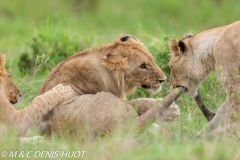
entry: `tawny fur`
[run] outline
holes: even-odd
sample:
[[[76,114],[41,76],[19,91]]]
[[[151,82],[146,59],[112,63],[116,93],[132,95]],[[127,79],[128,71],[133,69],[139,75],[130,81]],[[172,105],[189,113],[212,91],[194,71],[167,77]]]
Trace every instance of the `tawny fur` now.
[[[89,94],[94,94],[101,91],[110,92],[122,99],[126,99],[126,95],[132,93],[137,86],[148,85],[148,90],[152,92],[156,92],[160,90],[161,84],[166,78],[164,73],[154,61],[152,54],[147,50],[139,40],[130,35],[122,35],[112,43],[107,45],[98,46],[75,54],[66,60],[58,64],[52,71],[50,75],[39,90],[39,95],[49,90],[60,83],[70,85],[74,88],[78,95]],[[128,37],[123,40],[124,37]]]
[[[56,106],[65,100],[67,100],[74,96],[74,92],[70,86],[64,86],[61,84],[58,85],[51,90],[42,95],[36,97],[30,105],[25,108],[21,110],[16,110],[14,106],[10,103],[16,103],[20,96],[21,96],[21,92],[12,80],[10,74],[4,67],[5,59],[4,55],[0,54],[0,119],[1,127],[6,129],[10,127],[16,130],[20,136],[24,136],[27,132],[40,118],[51,110]]]
[[[185,86],[187,89],[190,96],[195,96],[198,88],[200,84],[208,75],[211,71],[215,71],[217,75],[218,79],[224,87],[226,92],[226,101],[221,105],[217,111],[216,115],[213,119],[209,124],[210,128],[216,130],[224,128],[228,128],[234,126],[239,122],[240,118],[240,102],[239,98],[240,94],[240,71],[240,44],[240,21],[238,21],[228,25],[207,30],[199,33],[193,36],[189,34],[181,41],[173,39],[169,42],[169,46],[172,52],[171,58],[169,62],[169,66],[171,70],[170,79],[171,77],[171,84],[173,87],[178,86]]]
[[[141,99],[135,100],[135,103],[131,102],[128,105],[124,100],[126,99],[126,95],[132,93],[136,87],[140,86],[152,92],[159,92],[162,84],[166,78],[165,74],[153,60],[153,56],[143,45],[138,39],[130,35],[122,35],[110,44],[92,48],[76,54],[64,61],[60,63],[54,68],[49,77],[42,86],[39,92],[41,94],[47,91],[59,83],[71,85],[79,97],[70,103],[58,108],[56,108],[44,118],[40,126],[43,133],[52,133],[52,131],[59,135],[68,133],[73,136],[82,135],[95,135],[104,131],[109,132],[118,125],[125,125],[131,116],[135,119],[139,112],[140,115],[152,108],[160,105],[160,103],[154,99]],[[170,121],[179,116],[179,111],[177,106],[174,103],[169,109],[163,117],[163,110],[153,114],[159,115],[159,119]],[[136,111],[135,107],[139,109],[138,113]]]
[[[78,139],[79,141],[89,139],[93,139],[97,136],[105,135],[106,134],[110,134],[114,131],[120,132],[128,127],[130,129],[134,128],[138,130],[144,130],[156,120],[165,121],[171,122],[180,115],[179,109],[176,104],[171,102],[167,107],[162,106],[161,99],[141,98],[133,100],[129,102],[125,102],[111,93],[107,92],[100,92],[96,94],[87,94],[79,96],[69,104],[65,104],[61,106],[58,106],[55,110],[51,120],[50,131],[49,129],[50,135],[52,131],[59,136],[69,136]],[[143,116],[147,113],[152,116]]]

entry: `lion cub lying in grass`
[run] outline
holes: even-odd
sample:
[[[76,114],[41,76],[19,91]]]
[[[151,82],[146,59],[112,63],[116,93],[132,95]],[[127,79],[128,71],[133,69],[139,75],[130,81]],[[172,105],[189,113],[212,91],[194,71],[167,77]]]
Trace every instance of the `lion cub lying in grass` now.
[[[74,93],[70,86],[64,86],[60,84],[55,87],[44,94],[39,96],[35,98],[31,104],[27,107],[21,110],[16,110],[12,104],[16,103],[20,97],[21,93],[17,86],[12,81],[10,73],[4,68],[5,60],[5,56],[2,54],[0,54],[0,124],[1,122],[0,129],[0,135],[2,135],[4,131],[7,131],[7,129],[11,128],[15,129],[20,136],[24,136],[28,131],[40,118],[51,110],[56,106],[62,102],[69,99],[69,98],[73,97]]]
[[[53,115],[52,114],[51,127],[52,131],[59,136],[69,136],[73,138],[77,138],[79,141],[84,140],[93,140],[97,136],[101,136],[106,134],[110,134],[115,131],[120,132],[127,128],[126,125],[130,129],[134,128],[138,131],[143,131],[149,127],[155,120],[170,122],[177,118],[180,114],[178,106],[174,102],[168,107],[162,106],[161,99],[145,98],[141,98],[126,102],[120,99],[111,93],[107,92],[100,92],[96,94],[88,94],[82,95],[78,97],[69,104],[58,106]]]
[[[180,115],[177,104],[170,104],[168,109],[162,107],[159,98],[158,100],[149,98],[133,100],[129,102],[124,101],[127,95],[133,93],[136,87],[141,87],[153,93],[160,91],[162,84],[166,78],[165,74],[153,60],[153,56],[138,39],[130,35],[124,34],[117,38],[113,43],[92,48],[75,54],[66,60],[58,64],[52,71],[50,75],[39,91],[39,96],[60,83],[72,86],[78,96],[75,100],[68,104],[56,108],[45,117],[40,125],[41,129],[44,134],[50,134],[53,132],[60,136],[62,135],[69,134],[73,137],[95,137],[100,134],[105,133],[110,133],[115,129],[125,127],[131,120],[135,124],[139,124],[139,128],[144,128],[158,119],[166,121],[171,121]]]

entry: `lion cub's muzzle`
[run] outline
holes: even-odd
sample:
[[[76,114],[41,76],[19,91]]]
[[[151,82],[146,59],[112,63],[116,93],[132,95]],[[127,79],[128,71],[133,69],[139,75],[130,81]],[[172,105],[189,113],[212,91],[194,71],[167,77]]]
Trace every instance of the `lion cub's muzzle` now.
[[[161,79],[163,80],[159,80],[159,83],[153,84],[142,84],[141,87],[147,90],[152,93],[156,93],[160,91],[162,87],[162,83],[167,79]]]
[[[21,99],[22,95],[20,92],[19,94],[17,94],[14,98],[9,100],[10,103],[15,106],[16,105],[18,104],[16,103],[19,103]]]

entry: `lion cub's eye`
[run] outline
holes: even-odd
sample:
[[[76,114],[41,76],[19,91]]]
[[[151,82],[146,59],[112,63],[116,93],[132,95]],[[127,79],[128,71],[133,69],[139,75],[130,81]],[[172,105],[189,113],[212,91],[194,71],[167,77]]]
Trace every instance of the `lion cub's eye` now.
[[[148,69],[146,64],[144,63],[142,64],[141,64],[140,68],[143,69]]]

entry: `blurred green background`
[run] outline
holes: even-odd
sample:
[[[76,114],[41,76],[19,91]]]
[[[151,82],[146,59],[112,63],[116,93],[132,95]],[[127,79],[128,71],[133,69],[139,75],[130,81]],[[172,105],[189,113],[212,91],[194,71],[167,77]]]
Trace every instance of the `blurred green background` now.
[[[120,34],[125,33],[131,34],[140,39],[153,54],[156,61],[169,78],[169,71],[167,64],[170,57],[170,53],[167,44],[170,38],[174,37],[180,39],[186,33],[190,32],[195,34],[206,29],[228,24],[233,22],[239,20],[239,11],[240,1],[234,0],[166,0],[68,0],[0,0],[0,53],[7,54],[7,60],[6,67],[12,74],[13,79],[22,90],[28,90],[24,99],[18,107],[22,108],[28,104],[36,95],[39,88],[55,65],[78,51],[97,45],[110,43],[116,39]],[[149,153],[153,153],[157,150],[163,153],[168,153],[166,159],[170,158],[175,159],[181,158],[188,159],[207,159],[212,158],[219,159],[231,159],[236,152],[238,144],[232,145],[232,149],[225,154],[224,146],[231,145],[227,143],[212,145],[218,155],[212,156],[203,148],[209,145],[200,143],[196,145],[191,140],[187,141],[188,138],[193,136],[207,122],[191,98],[186,95],[179,97],[177,102],[181,109],[181,117],[171,126],[167,125],[164,134],[158,140],[159,143],[163,143],[167,148],[154,144],[146,138],[146,142],[141,147],[148,147]],[[215,74],[213,72],[200,88],[204,100],[211,110],[216,111],[217,107],[225,100],[225,94],[223,88],[217,81]],[[53,50],[53,54],[50,58],[49,62],[42,68],[29,84],[25,84],[31,73],[36,57],[48,52],[51,47]],[[170,91],[168,80],[159,94],[152,95],[140,89],[128,99],[140,97],[163,97]],[[128,153],[125,158],[135,157],[145,150],[132,147],[133,154]],[[113,139],[109,144],[104,142],[105,149],[108,150],[115,142]],[[163,142],[162,141],[166,135],[173,143],[169,145],[168,140]],[[98,147],[97,153],[102,153],[101,150],[102,143],[98,143]],[[120,148],[119,152],[115,150],[110,150],[115,154],[120,155],[122,151]],[[138,159],[145,159],[146,155],[142,154]],[[185,141],[187,143],[185,147],[181,147]],[[159,154],[153,154],[153,159]]]
[[[239,7],[240,2],[236,0],[212,0],[208,1],[200,0],[199,1],[187,0],[182,1],[176,0],[142,0],[134,1],[124,0],[120,1],[112,0],[44,0],[0,0],[0,52],[7,55],[7,66],[16,82],[22,90],[27,90],[32,93],[25,99],[26,103],[22,102],[22,107],[33,98],[41,85],[49,74],[52,69],[56,64],[77,52],[93,46],[113,42],[121,33],[129,33],[140,39],[153,54],[156,61],[168,77],[169,71],[167,65],[170,55],[167,43],[171,37],[181,38],[183,34],[190,32],[195,34],[203,30],[218,26],[225,25],[238,20],[239,16]],[[216,81],[214,73],[201,89],[204,93],[204,97],[208,105],[214,109],[224,101],[224,92],[220,85]],[[48,63],[44,65],[33,80],[27,86],[25,83],[29,77],[34,65],[36,57],[48,52],[51,47],[53,49],[53,53]],[[165,96],[169,89],[168,81],[164,86],[163,91],[156,95],[152,95],[140,89],[133,95],[129,99],[140,97],[160,97]],[[182,101],[188,100],[184,104],[194,105],[189,97],[185,97]],[[218,94],[214,94],[217,86],[219,90]],[[220,99],[216,100],[220,95]]]
[[[221,25],[225,25],[238,20],[239,16],[239,7],[240,2],[236,0],[212,0],[208,1],[200,0],[199,1],[187,0],[182,1],[176,0],[142,0],[134,1],[124,0],[120,1],[112,0],[47,0],[0,0],[0,52],[7,55],[7,66],[14,78],[20,86],[27,78],[33,67],[36,56],[43,53],[47,53],[50,48],[53,48],[53,55],[50,59],[49,63],[45,65],[41,72],[36,76],[40,76],[37,81],[39,86],[48,75],[50,70],[58,63],[73,54],[77,52],[93,46],[111,42],[123,33],[129,33],[140,39],[155,56],[155,59],[161,68],[168,74],[168,69],[167,64],[169,57],[169,50],[167,44],[168,40],[173,37],[180,39],[182,35],[188,32],[197,33],[203,30]]]

